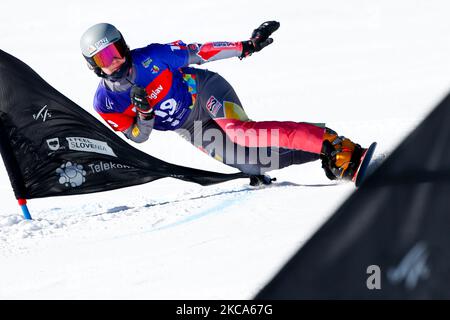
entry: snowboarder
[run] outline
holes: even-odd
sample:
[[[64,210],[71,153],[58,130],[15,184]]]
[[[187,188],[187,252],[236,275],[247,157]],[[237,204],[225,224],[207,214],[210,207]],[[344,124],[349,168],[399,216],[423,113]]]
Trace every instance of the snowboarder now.
[[[230,84],[218,74],[207,70],[193,68],[188,66],[232,57],[245,58],[273,43],[271,35],[281,25],[275,21],[267,21],[254,30],[249,40],[234,42],[215,42],[186,44],[181,41],[164,44],[152,43],[146,47],[130,50],[121,33],[112,24],[102,23],[91,26],[82,36],[80,41],[81,51],[89,66],[101,80],[94,98],[94,108],[115,131],[121,131],[127,138],[139,143],[146,141],[152,130],[174,130],[201,150],[220,161],[250,175],[261,176],[267,171],[321,159],[323,168],[328,179],[353,180],[366,149],[321,124],[287,121],[253,121],[248,118],[237,95]]]

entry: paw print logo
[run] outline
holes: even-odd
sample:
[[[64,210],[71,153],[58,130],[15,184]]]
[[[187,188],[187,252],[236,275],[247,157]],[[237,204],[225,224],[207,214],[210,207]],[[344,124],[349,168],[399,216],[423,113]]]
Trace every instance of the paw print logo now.
[[[61,168],[56,169],[56,173],[60,175],[59,182],[60,184],[64,184],[67,187],[74,187],[81,186],[86,180],[85,178],[86,172],[83,168],[82,165],[78,165],[74,162],[73,164],[69,161],[59,167]]]

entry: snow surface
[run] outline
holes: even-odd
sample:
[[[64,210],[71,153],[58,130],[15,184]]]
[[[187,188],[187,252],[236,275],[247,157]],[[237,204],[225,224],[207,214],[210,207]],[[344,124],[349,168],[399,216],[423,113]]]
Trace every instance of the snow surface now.
[[[363,145],[378,141],[378,153],[390,152],[444,96],[450,86],[449,1],[380,0],[316,1],[166,1],[162,2],[99,0],[90,3],[42,0],[36,2],[17,0],[0,3],[1,49],[23,60],[59,91],[93,114],[92,99],[98,80],[87,68],[78,47],[80,35],[95,22],[110,22],[120,28],[131,48],[154,42],[164,43],[180,39],[188,43],[224,40],[245,40],[262,21],[274,19],[282,22],[271,46],[245,60],[232,59],[215,62],[202,66],[220,73],[234,86],[250,117],[255,120],[284,120],[322,122]],[[17,205],[4,166],[0,166],[0,299],[251,299],[355,189],[351,184],[334,184],[327,180],[318,162],[271,172],[279,181],[271,187],[260,189],[250,188],[246,180],[237,180],[209,187],[204,187],[173,179],[165,179],[144,185],[95,194],[37,199],[28,202],[34,221],[24,221]],[[154,132],[147,143],[135,147],[169,162],[223,172],[236,171],[208,157],[171,132]]]

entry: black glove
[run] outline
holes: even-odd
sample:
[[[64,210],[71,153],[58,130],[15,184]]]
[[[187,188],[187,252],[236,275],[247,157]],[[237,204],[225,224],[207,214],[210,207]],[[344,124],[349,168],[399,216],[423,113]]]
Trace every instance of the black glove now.
[[[145,89],[145,88],[134,85],[131,89],[130,95],[131,101],[132,104],[136,107],[138,115],[142,120],[149,120],[153,118],[154,116],[153,108],[150,105],[147,98],[148,95]]]
[[[335,149],[332,144],[332,143],[325,139],[323,142],[320,157],[320,159],[322,163],[322,167],[324,170],[326,175],[330,180],[334,180],[337,179],[336,173],[336,169],[337,169],[334,165],[336,158],[332,155],[335,150]]]
[[[273,39],[269,36],[280,27],[280,23],[276,21],[267,21],[262,24],[256,29],[254,30],[250,39],[242,42],[243,48],[242,54],[240,57],[241,59],[261,50],[273,42]]]

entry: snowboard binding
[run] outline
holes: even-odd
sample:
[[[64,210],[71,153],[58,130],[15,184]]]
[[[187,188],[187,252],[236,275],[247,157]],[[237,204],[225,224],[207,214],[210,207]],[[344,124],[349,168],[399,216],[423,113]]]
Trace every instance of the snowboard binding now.
[[[268,175],[253,175],[251,176],[250,177],[250,185],[253,186],[269,185],[272,184],[273,181],[276,181],[276,178],[272,178]]]

